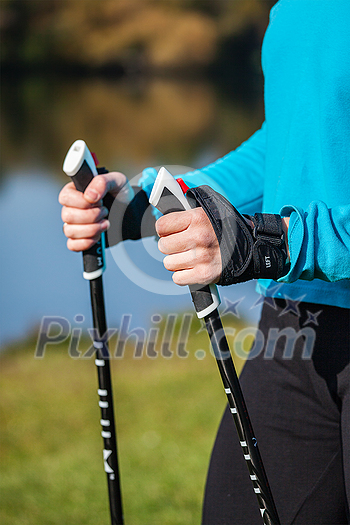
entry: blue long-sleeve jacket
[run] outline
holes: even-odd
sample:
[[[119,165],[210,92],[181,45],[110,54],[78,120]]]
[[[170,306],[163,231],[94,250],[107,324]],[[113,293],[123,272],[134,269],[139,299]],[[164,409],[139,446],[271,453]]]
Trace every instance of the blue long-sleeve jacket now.
[[[350,308],[350,39],[350,0],[279,0],[272,10],[262,49],[262,62],[265,85],[265,121],[261,129],[234,151],[204,168],[186,174],[182,177],[189,186],[208,184],[224,195],[243,213],[262,211],[290,216],[288,237],[291,259],[290,273],[280,279],[280,287],[275,281],[260,280],[258,286],[262,294]],[[153,176],[152,171],[146,170],[140,184],[146,189]]]

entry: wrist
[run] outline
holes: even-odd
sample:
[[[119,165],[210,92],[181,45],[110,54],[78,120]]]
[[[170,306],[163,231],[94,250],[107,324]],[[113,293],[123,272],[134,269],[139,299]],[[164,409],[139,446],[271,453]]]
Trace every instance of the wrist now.
[[[290,217],[281,217],[282,223],[282,227],[284,234],[284,238],[285,242],[287,259],[286,262],[287,264],[290,263],[290,256],[288,238],[288,230]],[[254,223],[252,219],[247,215],[243,216],[248,226],[254,230]]]

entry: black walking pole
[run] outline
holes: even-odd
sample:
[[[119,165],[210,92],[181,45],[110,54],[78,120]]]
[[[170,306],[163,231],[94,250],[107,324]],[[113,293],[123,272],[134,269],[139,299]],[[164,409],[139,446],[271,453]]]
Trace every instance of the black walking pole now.
[[[198,285],[190,287],[193,302],[198,317],[204,319],[230,408],[237,430],[244,457],[258,502],[263,522],[267,525],[280,525],[279,519],[258,447],[242,392],[221,321],[217,308],[220,302],[216,286],[208,285],[203,287]],[[150,203],[164,214],[176,211],[183,211],[191,208],[178,183],[165,168],[161,168],[150,196]]]
[[[103,438],[104,446],[103,453],[104,467],[107,477],[111,525],[123,525],[123,517],[120,484],[114,416],[112,387],[110,369],[108,344],[106,336],[107,332],[102,275],[105,268],[104,251],[104,232],[99,242],[83,253],[84,278],[90,282],[91,303],[94,332],[95,363],[97,367],[98,377],[98,384],[99,404],[101,411],[101,422],[102,429],[101,434]],[[94,176],[98,174],[93,158],[84,141],[78,139],[70,148],[64,161],[63,170],[71,177],[78,191],[84,192]]]

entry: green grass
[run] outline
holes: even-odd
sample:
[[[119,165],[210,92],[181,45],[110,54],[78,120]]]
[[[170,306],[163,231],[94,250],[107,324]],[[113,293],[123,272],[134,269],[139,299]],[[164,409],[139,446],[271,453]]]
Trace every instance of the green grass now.
[[[0,403],[1,435],[0,522],[4,525],[108,525],[109,517],[106,479],[102,463],[102,440],[100,433],[96,370],[93,359],[71,359],[65,345],[48,347],[43,359],[34,359],[35,342],[31,341],[17,346],[0,357],[1,383]],[[226,402],[215,360],[208,352],[208,339],[205,331],[196,335],[197,324],[186,348],[193,348],[188,358],[132,358],[133,348],[127,348],[124,358],[111,360],[124,512],[126,525],[196,525],[200,523],[201,505],[208,462],[217,427]],[[206,349],[206,357],[200,360],[194,356],[194,349]]]

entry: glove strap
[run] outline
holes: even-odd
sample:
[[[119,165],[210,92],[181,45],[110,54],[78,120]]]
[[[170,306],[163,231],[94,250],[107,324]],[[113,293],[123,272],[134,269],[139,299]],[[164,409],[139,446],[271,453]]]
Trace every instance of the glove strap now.
[[[254,273],[257,277],[266,278],[277,279],[287,273],[287,252],[285,234],[283,229],[281,216],[276,214],[267,214],[257,213],[253,216],[249,217],[252,221],[254,225],[253,234],[255,241],[253,248],[253,253]]]

